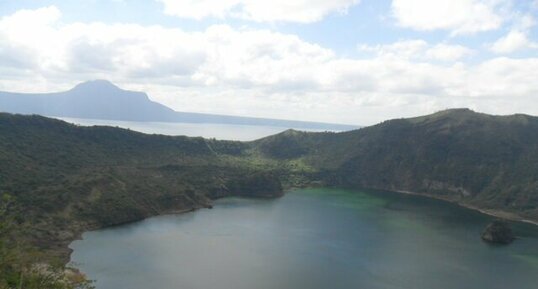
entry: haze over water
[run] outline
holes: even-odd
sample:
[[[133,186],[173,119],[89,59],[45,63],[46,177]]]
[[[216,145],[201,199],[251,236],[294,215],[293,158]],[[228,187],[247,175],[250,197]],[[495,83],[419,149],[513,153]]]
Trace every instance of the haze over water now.
[[[123,121],[109,120],[87,119],[58,117],[60,119],[75,124],[83,126],[110,126],[124,128],[148,134],[159,134],[175,136],[183,135],[193,137],[216,138],[216,139],[225,140],[250,141],[279,133],[287,129],[286,127],[268,126],[240,125],[232,124],[196,123],[187,123],[145,122]],[[298,130],[307,131],[325,131],[321,129],[312,129],[298,128]],[[339,131],[335,129],[330,131]]]
[[[153,288],[168,289],[205,289],[210,288],[233,289],[273,289],[382,288],[423,289],[502,288],[535,289],[538,282],[538,227],[529,224],[513,223],[515,232],[520,238],[511,245],[504,247],[487,245],[480,240],[479,234],[492,217],[437,200],[386,192],[371,192],[328,189],[301,189],[274,200],[263,200],[232,198],[218,200],[213,210],[206,209],[186,214],[155,217],[138,223],[85,233],[84,239],[71,244],[73,262],[91,278],[96,280],[97,289],[114,289],[118,288],[141,289]]]

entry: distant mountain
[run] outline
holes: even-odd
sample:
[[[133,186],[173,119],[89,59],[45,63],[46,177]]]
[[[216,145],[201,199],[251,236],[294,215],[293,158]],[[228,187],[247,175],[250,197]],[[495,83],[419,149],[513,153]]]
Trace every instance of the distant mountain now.
[[[174,122],[197,123],[209,123],[272,126],[288,128],[307,129],[348,130],[359,128],[357,126],[314,122],[259,118],[184,112],[179,112],[149,99],[146,93],[123,90],[106,80],[96,80],[82,83],[65,92],[32,94],[28,93],[22,93],[0,92],[0,111],[4,112],[24,114],[37,114],[47,116],[132,121]]]

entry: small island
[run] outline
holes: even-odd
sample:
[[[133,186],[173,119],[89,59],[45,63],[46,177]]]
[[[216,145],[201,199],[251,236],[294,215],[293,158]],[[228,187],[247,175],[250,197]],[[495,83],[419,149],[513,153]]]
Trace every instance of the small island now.
[[[509,244],[515,240],[514,234],[511,228],[507,222],[502,220],[495,220],[489,224],[482,233],[481,237],[485,242],[493,244],[499,244],[504,245]]]

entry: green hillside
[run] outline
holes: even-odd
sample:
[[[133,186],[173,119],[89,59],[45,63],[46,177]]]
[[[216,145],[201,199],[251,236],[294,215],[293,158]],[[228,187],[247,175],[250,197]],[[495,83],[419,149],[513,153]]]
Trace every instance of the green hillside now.
[[[418,118],[390,120],[377,125],[343,133],[310,133],[289,131],[257,141],[257,153],[270,158],[298,162],[319,172],[318,178],[328,185],[361,187],[421,193],[486,209],[502,210],[534,220],[538,220],[538,118],[526,115],[494,116],[477,113],[467,109],[453,109]]]
[[[466,109],[454,109],[416,118],[391,120],[373,126],[341,133],[310,133],[291,130],[252,142],[219,141],[197,138],[149,135],[113,127],[80,127],[46,117],[0,114],[0,194],[5,195],[0,203],[0,275],[0,289],[13,288],[21,272],[27,272],[35,262],[66,264],[70,251],[66,246],[84,231],[143,219],[150,216],[210,207],[213,199],[229,196],[273,197],[282,195],[283,188],[298,186],[324,186],[357,187],[414,192],[488,210],[507,213],[514,217],[538,220],[538,118],[524,115],[494,116],[477,113]]]
[[[21,244],[36,250],[38,254],[31,257],[36,261],[42,260],[63,263],[67,261],[70,252],[66,246],[84,231],[139,220],[154,215],[184,211],[210,206],[211,199],[232,195],[272,197],[282,194],[281,184],[271,171],[260,166],[254,166],[235,160],[244,145],[236,142],[214,141],[196,138],[149,135],[112,127],[80,127],[60,121],[39,116],[28,116],[0,114],[0,195],[9,195],[9,210],[4,210],[2,221],[9,219],[9,226],[14,229],[0,234],[0,241],[8,239],[0,248],[0,252],[9,247],[6,243]]]

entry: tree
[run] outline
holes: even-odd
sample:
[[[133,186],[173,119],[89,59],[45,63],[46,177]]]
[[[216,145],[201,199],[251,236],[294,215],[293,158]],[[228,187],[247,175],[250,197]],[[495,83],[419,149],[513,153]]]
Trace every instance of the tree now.
[[[11,217],[8,213],[13,202],[12,197],[7,194],[3,194],[0,198],[0,289],[9,288],[9,286],[14,284],[20,278],[16,276],[16,272],[15,268],[18,261],[16,251],[14,248],[12,240],[12,231],[13,225]]]
[[[7,194],[3,194],[0,198],[0,289],[92,289],[91,281],[86,280],[85,276],[79,272],[73,269],[43,264],[37,264],[32,262],[32,254],[27,250],[21,250],[25,246],[18,243],[15,233],[18,225],[14,220],[16,214],[14,211],[15,202],[14,198]]]

